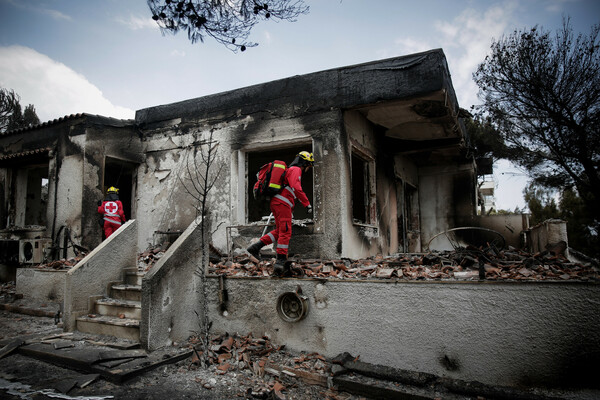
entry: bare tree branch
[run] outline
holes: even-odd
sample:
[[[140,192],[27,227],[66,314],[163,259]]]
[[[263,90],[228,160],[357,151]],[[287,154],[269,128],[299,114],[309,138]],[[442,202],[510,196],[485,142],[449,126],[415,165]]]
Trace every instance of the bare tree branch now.
[[[185,165],[186,177],[177,176],[184,189],[192,198],[195,202],[196,216],[201,216],[200,236],[202,259],[194,272],[195,276],[199,278],[199,289],[202,302],[202,313],[196,312],[199,319],[199,329],[198,334],[202,351],[201,361],[203,365],[208,366],[206,359],[208,354],[209,336],[211,325],[209,318],[206,273],[209,257],[209,246],[208,242],[210,233],[208,196],[218,180],[224,164],[218,164],[215,173],[213,170],[217,161],[217,153],[218,143],[213,138],[213,132],[209,131],[206,138],[202,135],[202,140],[194,140],[193,152],[187,152],[183,160]]]
[[[203,42],[206,36],[210,37],[235,52],[244,51],[249,47],[258,45],[247,40],[253,27],[260,22],[266,20],[294,22],[299,15],[308,13],[309,7],[304,5],[303,0],[264,0],[260,1],[250,0],[146,0],[152,14],[152,18],[158,23],[162,32],[175,34],[180,31],[186,31],[189,39],[192,43]]]

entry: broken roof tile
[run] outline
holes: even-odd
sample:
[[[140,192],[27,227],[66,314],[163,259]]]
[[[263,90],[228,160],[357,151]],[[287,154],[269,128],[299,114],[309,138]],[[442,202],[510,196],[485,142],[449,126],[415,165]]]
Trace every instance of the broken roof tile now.
[[[385,257],[381,256],[355,260],[346,259],[340,260],[301,259],[291,258],[291,277],[297,277],[354,280],[376,279],[385,280],[478,280],[484,277],[495,281],[504,280],[528,281],[563,280],[596,281],[600,280],[599,272],[590,264],[572,263],[563,256],[544,252],[533,255],[521,250],[509,249],[501,251],[483,250],[472,247],[462,248],[453,251],[435,252],[424,254],[399,254]],[[246,256],[235,256],[231,258],[224,258],[218,263],[210,265],[210,273],[221,275],[243,277],[271,277],[273,272],[273,259],[253,261]],[[480,264],[483,268],[480,276]]]

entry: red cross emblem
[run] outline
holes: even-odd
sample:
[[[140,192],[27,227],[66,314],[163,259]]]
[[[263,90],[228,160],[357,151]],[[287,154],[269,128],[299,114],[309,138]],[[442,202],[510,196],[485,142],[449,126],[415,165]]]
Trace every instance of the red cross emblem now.
[[[106,213],[112,214],[116,214],[117,210],[118,210],[118,206],[116,202],[114,202],[110,201],[112,202],[106,202],[104,208]]]

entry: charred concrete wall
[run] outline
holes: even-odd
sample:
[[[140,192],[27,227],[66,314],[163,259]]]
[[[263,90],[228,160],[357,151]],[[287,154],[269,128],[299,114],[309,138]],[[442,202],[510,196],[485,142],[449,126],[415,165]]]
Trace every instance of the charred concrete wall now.
[[[175,342],[188,338],[194,332],[201,332],[201,324],[204,319],[204,312],[201,301],[202,297],[202,289],[201,280],[202,268],[199,242],[201,241],[201,219],[199,218],[186,229],[154,267],[144,276],[142,286],[142,320],[140,326],[140,340],[145,347],[152,350],[171,345]]]
[[[213,333],[237,332],[264,335],[294,351],[318,352],[330,358],[346,351],[366,362],[489,384],[510,386],[563,385],[591,386],[593,379],[585,381],[599,360],[600,342],[597,332],[600,321],[596,306],[600,300],[600,285],[580,283],[533,283],[423,282],[399,283],[231,278],[224,281],[228,299],[224,314],[219,306],[219,278],[211,278],[208,287],[210,315]],[[299,322],[286,322],[279,317],[276,308],[278,297],[285,292],[295,292],[299,286],[308,300],[308,314]]]
[[[426,246],[432,237],[451,228],[466,226],[471,226],[473,222],[473,217],[476,213],[475,182],[475,173],[471,164],[447,165],[439,167],[427,167],[419,169],[419,206],[421,229],[421,236],[422,246]],[[450,243],[444,245],[438,242],[437,250],[452,250]]]
[[[398,238],[396,184],[394,173],[393,155],[387,152],[378,141],[376,127],[357,111],[346,111],[344,115],[344,132],[341,156],[343,163],[340,167],[341,195],[339,203],[341,209],[342,253],[345,257],[358,258],[367,255],[396,252],[398,248]],[[353,188],[358,183],[365,185],[357,191],[365,195],[364,204],[358,205],[365,208],[365,219],[357,221],[354,213],[362,211],[355,208],[360,200]],[[364,174],[365,178],[356,182],[355,178],[357,174]],[[362,165],[366,167],[365,172],[356,167]],[[359,159],[358,165],[352,158]]]
[[[517,248],[523,248],[524,242],[524,231],[529,229],[529,219],[527,214],[522,214],[518,215],[500,215],[478,216],[475,218],[476,226],[480,226],[484,228],[491,229],[500,233],[504,238],[507,245]]]

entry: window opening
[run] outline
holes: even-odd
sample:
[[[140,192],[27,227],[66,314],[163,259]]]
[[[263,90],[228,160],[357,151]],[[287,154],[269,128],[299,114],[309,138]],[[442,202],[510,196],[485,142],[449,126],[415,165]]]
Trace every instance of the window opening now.
[[[370,197],[369,176],[368,162],[353,152],[352,157],[352,202],[353,222],[366,224],[369,223],[369,201]]]
[[[25,218],[24,222],[25,226],[32,225],[46,226],[46,218],[48,195],[48,166],[38,167],[27,169],[26,199],[25,204]]]
[[[293,162],[297,154],[301,151],[312,151],[310,145],[304,145],[272,150],[263,150],[247,153],[248,177],[247,193],[248,203],[248,210],[247,214],[248,222],[253,222],[260,221],[263,216],[267,216],[271,213],[270,209],[269,202],[254,199],[253,191],[253,187],[257,179],[256,175],[261,166],[275,160],[279,160],[283,161],[288,165]],[[302,173],[302,187],[312,205],[313,203],[313,175],[312,169],[307,173]],[[312,218],[301,205],[297,202],[293,212],[293,218],[298,220]]]
[[[417,188],[401,180],[398,180],[398,199],[399,219],[398,223],[399,251],[404,252],[415,251],[415,238],[417,238],[419,234],[419,221],[418,198],[418,192]]]
[[[49,169],[48,154],[46,149],[38,149],[30,154],[1,160],[0,166],[6,173],[5,187],[0,183],[0,198],[8,200],[0,204],[0,229],[12,226],[20,227],[31,226],[39,226],[44,227],[47,223],[48,193],[48,179]]]

